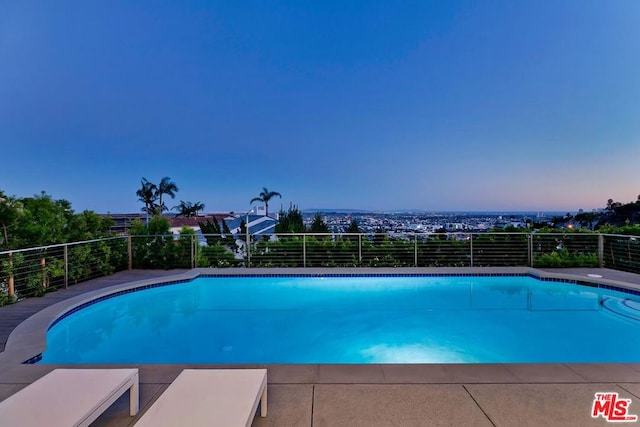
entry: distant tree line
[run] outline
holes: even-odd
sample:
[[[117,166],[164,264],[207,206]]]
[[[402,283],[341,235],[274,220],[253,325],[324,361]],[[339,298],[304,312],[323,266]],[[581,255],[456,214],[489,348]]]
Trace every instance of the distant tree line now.
[[[291,204],[287,211],[281,210],[278,216],[278,222],[275,228],[275,233],[315,233],[319,234],[326,233],[330,233],[329,227],[320,213],[316,213],[309,226],[305,226],[303,216],[297,205]],[[354,218],[345,232],[348,233],[361,233],[357,222]]]
[[[608,200],[604,209],[599,211],[584,212],[580,212],[574,215],[567,213],[564,217],[559,216],[552,218],[552,228],[573,228],[574,223],[580,228],[592,231],[599,231],[604,233],[625,234],[637,234],[640,223],[640,194],[635,202],[626,203],[616,202],[612,199]]]

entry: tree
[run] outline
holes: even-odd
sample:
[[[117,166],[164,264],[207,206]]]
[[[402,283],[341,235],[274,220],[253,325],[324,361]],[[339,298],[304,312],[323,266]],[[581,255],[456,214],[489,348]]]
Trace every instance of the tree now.
[[[373,242],[378,245],[383,243],[387,240],[389,239],[388,234],[384,228],[380,226],[378,226],[375,231],[374,234],[373,238]]]
[[[145,205],[141,210],[149,215],[149,214],[153,215],[155,212],[155,206],[157,186],[149,181],[143,177],[141,180],[141,188],[136,191],[136,195],[138,196],[138,200]]]
[[[302,215],[300,211],[296,206],[292,204],[287,212],[281,211],[280,210],[278,222],[275,227],[275,233],[303,233],[306,231],[303,220]]]
[[[211,222],[208,218],[205,223],[201,222],[197,222],[201,231],[204,235],[208,245],[212,246],[216,244],[221,240],[222,236],[221,237],[222,232],[221,228],[217,220],[214,217]]]
[[[229,236],[231,238],[232,233],[231,233],[229,228],[225,220],[223,218],[222,220],[222,232],[225,236]]]
[[[434,237],[439,240],[447,240],[448,238],[446,229],[444,227],[440,227],[439,229],[434,231],[435,235]]]
[[[354,217],[349,225],[343,232],[347,235],[344,237],[347,241],[356,242],[360,239],[352,234],[360,234],[361,232],[357,221]]]
[[[311,233],[329,233],[329,228],[322,217],[319,213],[316,213],[312,222],[308,230]]]
[[[140,221],[134,220],[128,233],[132,236],[137,236],[132,240],[133,260],[134,268],[173,268],[175,265],[175,250],[174,239],[170,231],[170,226],[168,220],[164,217],[155,214],[149,221],[147,225],[143,225]]]
[[[621,207],[623,204],[620,202],[614,202],[613,199],[608,199],[607,203],[606,210],[610,212],[615,210],[617,208]]]
[[[86,210],[78,214],[77,214],[70,218],[67,229],[68,229],[68,241],[79,241],[105,237],[109,235],[109,229],[113,226],[114,222],[111,218],[102,217],[93,211]]]
[[[239,231],[238,233],[239,239],[245,241],[246,243],[247,228],[246,223],[244,219],[241,219],[239,227]]]
[[[349,226],[345,229],[345,233],[361,233],[358,223],[356,219],[352,219],[352,220]]]
[[[178,187],[175,183],[171,181],[170,177],[163,177],[161,181],[157,187],[154,194],[158,201],[159,214],[160,214],[167,209],[163,202],[162,198],[165,194],[169,196],[173,199],[175,198],[175,193],[179,191]]]
[[[8,249],[10,248],[9,243],[9,235],[8,230],[14,223],[18,221],[23,212],[22,203],[14,197],[6,196],[2,190],[0,190],[0,227],[2,228],[0,236],[0,243]]]
[[[192,206],[193,212],[193,216],[197,216],[198,214],[198,212],[202,211],[205,207],[205,205],[203,203],[199,202],[195,202]]]
[[[258,197],[253,198],[250,202],[251,205],[255,202],[263,202],[265,205],[265,215],[268,216],[268,203],[273,197],[277,196],[281,198],[281,194],[277,192],[273,191],[269,191],[266,187],[263,187],[263,191],[261,192],[260,193]]]
[[[176,216],[192,217],[197,216],[198,212],[204,209],[205,205],[199,202],[193,203],[189,202],[185,202],[181,200],[179,205],[173,207],[172,210],[178,210],[179,212]]]
[[[175,215],[177,216],[190,217],[191,215],[192,207],[191,202],[185,202],[181,200],[179,204],[171,208],[171,210],[176,210],[179,212]]]
[[[137,199],[146,205],[141,210],[149,215],[160,215],[164,211],[168,210],[163,200],[163,195],[168,195],[173,199],[178,191],[177,185],[168,177],[164,177],[158,185],[152,183],[143,177],[141,181],[141,188],[136,191]],[[203,204],[201,208],[205,208]]]
[[[27,246],[34,246],[54,244],[67,242],[69,238],[69,224],[74,214],[69,201],[63,199],[55,200],[43,190],[41,194],[28,198],[21,199],[24,209],[24,215],[21,216],[21,220],[16,227],[16,236],[20,245]]]
[[[69,201],[62,199],[56,200],[43,191],[39,194],[31,197],[21,198],[6,195],[0,189],[0,250],[40,246],[100,238],[109,235],[109,230],[114,222],[109,218],[104,218],[93,212],[86,210],[79,214],[75,214]]]
[[[583,213],[579,213],[575,216],[575,220],[579,222],[581,226],[590,229],[588,230],[593,230],[594,228],[594,224],[595,218],[596,216],[594,212],[581,212]]]

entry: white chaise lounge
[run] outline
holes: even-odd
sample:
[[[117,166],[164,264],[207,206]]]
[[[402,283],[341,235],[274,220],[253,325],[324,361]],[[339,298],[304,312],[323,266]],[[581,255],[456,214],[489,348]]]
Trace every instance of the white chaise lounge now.
[[[138,369],[56,369],[0,403],[0,426],[40,427],[44,426],[53,427],[87,426],[96,419],[112,404],[129,389],[130,393],[130,416],[136,415],[139,408],[139,382]]]
[[[267,408],[267,369],[185,369],[179,375],[134,426],[165,427],[186,426],[193,427],[204,426],[243,427],[250,426],[253,420],[259,403],[261,408],[261,416],[266,418]]]

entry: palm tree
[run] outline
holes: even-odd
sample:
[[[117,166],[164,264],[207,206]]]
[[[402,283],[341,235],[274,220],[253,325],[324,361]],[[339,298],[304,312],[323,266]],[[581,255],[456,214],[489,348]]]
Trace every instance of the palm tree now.
[[[165,210],[167,210],[166,205],[164,205],[162,200],[163,194],[170,196],[173,200],[175,197],[175,193],[179,191],[177,185],[168,177],[164,177],[156,188],[155,195],[158,199],[159,213],[161,213]]]
[[[205,207],[205,205],[203,203],[199,202],[195,202],[192,206],[192,216],[197,216],[198,214],[198,212],[202,211]]]
[[[154,206],[156,198],[156,193],[157,189],[156,185],[150,182],[145,178],[143,177],[141,181],[141,188],[136,191],[136,195],[138,196],[138,200],[146,205],[141,210],[149,215],[154,213]]]
[[[185,202],[181,200],[179,204],[178,205],[171,208],[171,210],[175,210],[179,211],[176,215],[176,216],[180,216],[189,217],[192,209],[192,205],[191,202]]]
[[[268,203],[270,199],[276,196],[280,197],[281,199],[281,194],[277,192],[271,191],[270,191],[265,187],[263,187],[263,191],[259,193],[259,197],[256,197],[251,200],[250,203],[251,204],[255,202],[263,202],[265,205],[265,215],[268,216]]]
[[[204,209],[205,205],[199,202],[193,203],[189,202],[185,202],[181,200],[179,205],[173,207],[172,210],[174,209],[180,211],[176,216],[192,217],[197,216],[198,212]]]

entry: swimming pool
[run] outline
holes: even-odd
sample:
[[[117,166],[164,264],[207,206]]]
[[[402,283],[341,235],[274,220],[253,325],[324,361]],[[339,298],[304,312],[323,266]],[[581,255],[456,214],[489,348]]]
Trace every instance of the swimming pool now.
[[[640,332],[639,299],[636,295],[556,281],[542,281],[526,275],[498,277],[472,276],[412,276],[243,277],[202,277],[186,282],[154,287],[101,300],[60,318],[47,332],[47,348],[40,363],[424,363],[487,363],[586,362],[603,363],[640,361],[640,340],[632,339]]]

